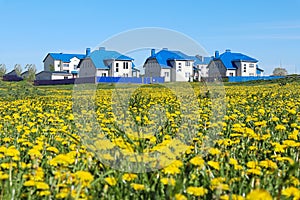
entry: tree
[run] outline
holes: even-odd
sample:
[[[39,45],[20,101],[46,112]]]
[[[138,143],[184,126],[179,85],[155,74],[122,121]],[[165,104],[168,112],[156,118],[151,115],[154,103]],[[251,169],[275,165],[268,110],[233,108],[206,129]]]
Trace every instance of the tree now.
[[[284,68],[275,68],[273,71],[273,75],[276,76],[286,76],[288,73],[286,69]]]
[[[26,69],[28,70],[28,76],[25,78],[29,81],[34,81],[35,79],[36,70],[36,66],[33,64],[27,64],[25,68]]]
[[[6,74],[7,68],[6,70],[6,65],[4,64],[0,64],[0,76],[1,78]]]
[[[55,69],[53,65],[51,63],[49,66],[49,71],[51,71],[51,72],[55,71]]]
[[[19,76],[20,77],[22,72],[22,68],[20,64],[16,64],[14,68],[15,71],[18,77]]]

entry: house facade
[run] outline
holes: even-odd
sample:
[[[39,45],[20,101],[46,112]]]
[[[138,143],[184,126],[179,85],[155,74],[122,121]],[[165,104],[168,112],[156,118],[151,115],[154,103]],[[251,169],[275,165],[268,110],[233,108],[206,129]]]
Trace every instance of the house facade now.
[[[258,60],[255,59],[246,55],[239,53],[232,53],[231,50],[227,50],[222,54],[220,55],[218,51],[215,52],[215,56],[214,57],[210,62],[207,68],[208,68],[208,76],[211,77],[217,77],[222,76],[220,77],[239,76],[262,76],[264,71],[257,66]]]
[[[22,81],[23,79],[22,77],[18,75],[15,69],[11,71],[10,72],[5,74],[3,77],[3,81]]]
[[[89,53],[90,55],[90,48],[87,48],[86,50],[86,54],[73,54],[55,53],[51,53],[47,54],[47,55],[43,61],[44,65],[44,71],[54,71],[59,72],[57,71],[62,71],[73,74],[73,77],[77,77],[78,72],[79,74],[79,69],[78,67],[80,60],[85,58]]]
[[[193,57],[195,61],[194,64],[194,78],[196,81],[200,81],[201,79],[201,77],[208,77],[208,69],[207,67],[212,59],[214,58],[210,57],[206,57],[198,55],[197,55]]]
[[[56,80],[69,79],[73,78],[73,75],[70,73],[63,71],[42,71],[38,73],[37,73],[35,77],[35,80]]]
[[[145,77],[164,77],[165,82],[183,82],[192,81],[193,77],[193,72],[194,60],[192,57],[188,56],[183,53],[179,51],[171,51],[165,48],[155,54],[155,49],[151,49],[151,56],[147,58],[144,64],[145,73]]]
[[[139,70],[135,69],[133,62],[134,59],[124,55],[120,54],[119,52],[107,50],[104,47],[100,47],[99,50],[93,51],[90,55],[85,58],[81,60],[78,66],[80,69],[79,77],[94,77],[92,76],[101,77],[130,77],[139,76]]]

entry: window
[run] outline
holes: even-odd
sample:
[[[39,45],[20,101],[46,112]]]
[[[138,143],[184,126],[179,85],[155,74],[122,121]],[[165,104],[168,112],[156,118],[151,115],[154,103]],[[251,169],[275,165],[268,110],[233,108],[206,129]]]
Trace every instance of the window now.
[[[254,73],[249,73],[249,76],[254,76]]]
[[[74,65],[74,69],[77,69],[78,67],[78,65]]]
[[[181,69],[181,63],[178,63],[178,72],[181,71],[182,67]]]
[[[188,61],[186,61],[186,66],[190,66],[190,62]]]
[[[123,69],[127,68],[126,67],[126,63],[124,61],[123,63]]]
[[[246,67],[244,67],[244,72],[246,72]]]
[[[102,73],[102,77],[106,77],[106,73]]]
[[[190,73],[188,72],[186,72],[185,75],[186,78],[190,77]]]
[[[250,64],[249,66],[250,68],[254,68],[254,64]]]
[[[126,62],[126,69],[128,69],[128,62]]]
[[[119,63],[116,63],[116,72],[119,72]]]
[[[69,67],[69,64],[65,63],[62,65],[65,67]]]
[[[165,72],[165,77],[169,77],[169,72]]]
[[[244,66],[247,66],[245,63]]]
[[[64,76],[64,79],[68,79],[68,77],[66,76]]]
[[[231,73],[229,73],[229,76],[233,76],[234,75],[231,71]]]

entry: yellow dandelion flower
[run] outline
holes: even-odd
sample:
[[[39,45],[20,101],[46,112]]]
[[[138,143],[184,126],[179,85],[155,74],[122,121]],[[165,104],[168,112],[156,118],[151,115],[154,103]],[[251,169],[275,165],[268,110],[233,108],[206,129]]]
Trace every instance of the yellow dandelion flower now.
[[[246,200],[272,200],[272,197],[268,191],[264,190],[257,189],[252,191],[246,196]]]
[[[220,167],[219,162],[213,161],[208,161],[207,164],[211,167],[217,170],[220,170]]]
[[[202,187],[188,187],[186,191],[188,194],[195,196],[201,197],[205,195],[206,193],[207,195],[208,190]]]
[[[275,130],[281,131],[285,131],[286,129],[287,128],[283,125],[278,124],[275,128]]]
[[[35,185],[37,189],[44,190],[48,190],[49,189],[49,185],[47,183],[43,182],[35,182]]]
[[[189,161],[189,162],[194,165],[196,166],[203,167],[205,162],[201,157],[197,156],[193,158]]]
[[[160,180],[163,185],[170,185],[175,186],[176,182],[177,181],[173,178],[163,178]]]
[[[106,183],[110,185],[111,186],[115,186],[117,183],[116,179],[112,177],[108,177],[104,179]]]
[[[247,174],[261,175],[261,170],[258,168],[252,168],[254,169],[249,169],[247,170]]]
[[[176,194],[175,196],[175,200],[187,200],[187,197],[182,194]]]
[[[170,174],[174,175],[175,174],[179,174],[181,172],[179,168],[174,166],[168,166],[162,169],[162,171],[166,174]]]
[[[5,172],[0,171],[0,180],[5,180],[9,178],[9,175],[4,173]]]
[[[232,158],[229,159],[229,164],[234,165],[238,165],[238,161],[236,159]]]
[[[48,190],[46,190],[38,192],[38,195],[41,196],[48,196],[52,193]]]
[[[50,152],[52,152],[56,154],[60,153],[59,152],[59,150],[55,147],[48,147],[46,150]]]
[[[128,182],[133,180],[137,178],[138,176],[135,174],[127,174],[129,173],[125,174],[122,176],[122,180],[127,181],[128,181]]]
[[[28,187],[35,186],[35,181],[31,180],[29,180],[25,182],[24,183],[23,185]]]
[[[282,195],[283,195],[289,198],[290,197],[294,197],[294,199],[300,199],[300,190],[294,187],[289,187],[282,190]]]
[[[131,183],[130,185],[134,190],[139,191],[141,190],[145,190],[145,186],[142,184]]]

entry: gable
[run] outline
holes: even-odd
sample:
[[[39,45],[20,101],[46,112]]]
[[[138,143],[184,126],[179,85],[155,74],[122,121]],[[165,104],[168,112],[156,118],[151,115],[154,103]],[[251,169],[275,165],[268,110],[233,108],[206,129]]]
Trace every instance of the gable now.
[[[134,59],[127,56],[121,54],[115,51],[109,51],[101,49],[99,50],[97,50],[91,53],[90,58],[97,69],[109,69],[110,67],[111,62],[115,60],[121,61],[125,61],[132,62]]]
[[[255,59],[246,55],[239,53],[232,53],[229,51],[224,52],[226,53],[221,54],[219,58],[214,58],[215,62],[217,60],[221,60],[221,61],[227,69],[236,69],[237,67],[235,63],[236,62],[247,62],[256,63],[259,61]]]
[[[46,59],[48,59],[49,56],[55,60],[58,60],[63,62],[68,63],[70,62],[72,58],[83,59],[87,56],[86,55],[80,54],[71,54],[55,53],[51,53],[47,54],[47,55],[43,61],[44,63]]]
[[[191,56],[189,56],[179,51],[171,51],[163,49],[157,53],[149,57],[148,59],[156,59],[157,63],[161,66],[161,68],[165,69],[172,68],[172,61],[176,60],[187,61],[194,61],[193,57]]]

